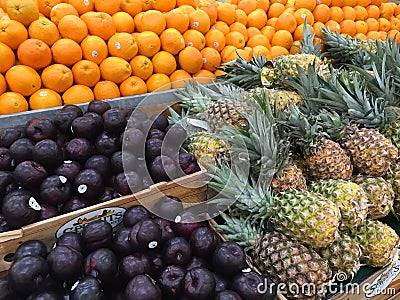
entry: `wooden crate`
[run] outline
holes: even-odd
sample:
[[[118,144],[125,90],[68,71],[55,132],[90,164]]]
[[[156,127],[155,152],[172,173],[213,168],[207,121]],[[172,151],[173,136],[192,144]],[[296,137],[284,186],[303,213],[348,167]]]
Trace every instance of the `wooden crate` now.
[[[170,182],[163,182],[156,184],[145,190],[135,193],[132,195],[125,196],[59,216],[53,218],[28,225],[16,230],[0,233],[0,273],[6,271],[10,268],[12,260],[12,256],[18,246],[24,242],[30,240],[40,240],[46,244],[50,248],[54,245],[57,236],[66,231],[81,231],[85,225],[91,221],[99,218],[106,220],[116,227],[122,220],[122,210],[137,205],[145,204],[145,206],[155,204],[162,196],[174,196],[181,199],[185,207],[204,201],[206,198],[206,184],[207,176],[205,171],[201,171],[196,173],[180,178]]]

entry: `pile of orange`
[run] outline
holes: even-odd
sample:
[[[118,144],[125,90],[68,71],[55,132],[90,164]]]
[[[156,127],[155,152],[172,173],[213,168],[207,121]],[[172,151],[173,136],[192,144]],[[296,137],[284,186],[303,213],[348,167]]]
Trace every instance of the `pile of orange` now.
[[[295,52],[303,34],[303,26],[305,17],[311,29],[318,34],[321,27],[326,27],[353,37],[383,39],[388,35],[392,39],[400,27],[400,6],[380,0],[229,0],[223,3],[212,0],[0,0],[0,114],[16,113],[30,109],[40,109],[67,104],[87,102],[96,99],[107,99],[140,94],[172,88],[182,87],[186,81],[195,79],[201,82],[208,82],[221,72],[215,68],[222,63],[231,61],[239,55],[247,60],[251,59],[252,55],[261,54],[271,58]]]

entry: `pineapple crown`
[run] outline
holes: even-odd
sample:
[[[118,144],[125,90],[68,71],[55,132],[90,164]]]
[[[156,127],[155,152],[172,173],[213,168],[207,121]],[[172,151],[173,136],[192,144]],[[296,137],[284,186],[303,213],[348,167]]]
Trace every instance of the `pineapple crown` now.
[[[307,25],[308,25],[307,20],[307,18],[304,19],[303,28],[303,37],[300,42],[300,46],[296,45],[301,53],[308,54],[312,54],[316,56],[321,57],[322,55],[322,49],[320,41],[318,41],[314,46],[314,39],[317,35],[311,31]]]

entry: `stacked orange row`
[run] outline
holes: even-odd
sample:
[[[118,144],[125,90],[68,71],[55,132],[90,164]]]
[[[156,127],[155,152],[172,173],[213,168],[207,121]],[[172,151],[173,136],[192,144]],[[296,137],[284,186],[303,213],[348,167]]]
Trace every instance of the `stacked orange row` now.
[[[314,31],[323,26],[360,38],[381,38],[398,30],[398,6],[376,0],[317,0],[282,0],[233,0],[223,3],[212,0],[0,0],[0,110],[0,114],[5,114],[75,103],[128,96],[183,86],[185,80],[200,79],[205,82],[219,73],[216,66],[234,59],[239,55],[248,60],[254,55],[260,53],[270,58],[296,51],[296,46],[302,37],[304,17]]]

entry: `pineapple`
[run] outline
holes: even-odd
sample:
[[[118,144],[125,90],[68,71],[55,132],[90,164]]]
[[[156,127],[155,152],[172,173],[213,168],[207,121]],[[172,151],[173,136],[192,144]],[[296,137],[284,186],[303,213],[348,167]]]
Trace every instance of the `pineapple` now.
[[[347,278],[352,278],[359,270],[361,265],[360,261],[362,253],[360,245],[346,233],[340,232],[339,238],[326,248],[319,249],[318,253],[319,253],[321,257],[327,260],[329,265],[332,270],[334,275],[341,272],[347,275]]]
[[[390,183],[381,177],[376,177],[365,175],[355,175],[352,180],[361,186],[367,195],[369,204],[368,209],[368,217],[374,219],[378,219],[387,216],[390,212],[393,206],[394,199],[395,195],[392,187]]]
[[[302,170],[294,163],[288,163],[278,172],[274,176],[271,183],[272,189],[275,192],[281,192],[295,190],[300,190],[304,191],[307,190],[306,179],[303,175]]]
[[[252,89],[247,92],[250,94],[259,94],[263,91],[267,93],[270,101],[270,105],[273,107],[276,101],[277,103],[278,109],[282,111],[286,109],[289,103],[293,104],[297,104],[302,102],[302,100],[299,94],[295,92],[290,90],[278,89],[274,89],[272,88],[270,89],[258,87],[259,88]]]
[[[367,219],[365,223],[354,231],[352,237],[360,245],[362,252],[361,262],[373,267],[383,267],[391,263],[396,255],[399,244],[399,237],[394,229],[387,225],[377,220]]]
[[[398,219],[400,216],[400,164],[398,161],[391,170],[384,178],[384,179],[390,183],[393,189],[394,193],[393,211],[396,215]]]
[[[244,219],[230,217],[223,215],[225,221],[225,225],[215,225],[215,229],[225,235],[228,240],[234,241],[243,246],[252,259],[254,264],[262,273],[267,274],[274,282],[282,288],[281,292],[289,299],[320,299],[324,297],[327,291],[329,281],[332,277],[332,271],[328,265],[327,261],[320,256],[317,252],[297,242],[292,240],[283,234],[275,231],[271,232],[264,232],[259,228],[248,223]]]
[[[332,200],[339,208],[341,213],[342,219],[340,226],[340,229],[349,231],[353,230],[365,222],[368,212],[368,199],[366,194],[362,188],[357,184],[349,181],[328,179],[330,180],[321,180],[313,182],[309,186],[309,190],[320,194]]]

